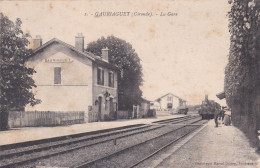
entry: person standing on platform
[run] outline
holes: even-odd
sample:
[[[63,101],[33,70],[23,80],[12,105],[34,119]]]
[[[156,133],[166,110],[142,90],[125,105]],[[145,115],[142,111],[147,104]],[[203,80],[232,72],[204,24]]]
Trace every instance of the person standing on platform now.
[[[219,118],[223,123],[225,112],[225,107],[223,105],[222,108],[220,112]]]
[[[215,108],[214,114],[215,126],[216,127],[218,127],[219,122],[218,124],[218,119],[220,115],[220,111],[219,110]]]
[[[231,125],[231,112],[229,108],[225,113],[224,121],[224,125],[228,126]]]

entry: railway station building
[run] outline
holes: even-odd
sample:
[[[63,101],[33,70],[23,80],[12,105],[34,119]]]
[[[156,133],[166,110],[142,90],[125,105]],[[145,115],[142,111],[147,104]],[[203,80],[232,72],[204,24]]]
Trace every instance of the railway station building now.
[[[186,105],[186,101],[179,97],[171,93],[168,93],[156,99],[154,103],[155,105],[155,102],[159,102],[156,104],[159,104],[159,109],[162,110],[173,110],[181,106],[182,106]]]
[[[42,45],[42,39],[38,35],[32,42],[33,53],[26,63],[26,66],[33,68],[36,72],[32,77],[34,80],[37,87],[32,89],[36,98],[41,100],[41,103],[34,106],[26,105],[25,111],[44,111],[67,112],[85,111],[85,122],[92,122],[104,120],[107,118],[111,118],[115,119],[118,105],[117,73],[118,70],[116,66],[111,65],[108,61],[109,57],[107,48],[102,50],[102,55],[98,56],[84,51],[84,37],[82,34],[78,34],[75,38],[75,47],[58,39],[54,38]]]

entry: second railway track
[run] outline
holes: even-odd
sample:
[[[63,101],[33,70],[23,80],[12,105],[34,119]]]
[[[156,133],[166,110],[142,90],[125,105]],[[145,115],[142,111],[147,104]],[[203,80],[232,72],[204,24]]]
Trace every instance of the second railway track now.
[[[148,139],[141,142],[125,148],[121,149],[103,157],[98,158],[94,160],[78,165],[70,166],[74,168],[75,168],[104,167],[111,168],[109,167],[125,168],[129,168],[138,167],[139,164],[148,159],[152,156],[159,152],[170,145],[178,141],[198,128],[206,121],[196,120],[188,124],[184,124],[181,126],[172,130],[168,131]]]
[[[106,147],[112,144],[117,145],[114,143],[120,143],[124,140],[133,138],[139,135],[148,134],[151,132],[159,132],[169,130],[166,126],[166,124],[173,123],[173,124],[184,123],[188,123],[192,121],[198,120],[198,116],[184,116],[186,117],[177,118],[155,122],[150,125],[145,125],[143,124],[109,130],[106,132],[97,133],[92,135],[87,134],[75,135],[68,136],[56,139],[53,142],[52,140],[40,142],[31,142],[35,145],[25,144],[21,143],[21,144],[12,145],[0,146],[1,151],[0,154],[0,168],[23,167],[34,167],[37,165],[45,165],[45,161],[50,165],[52,161],[52,157],[58,157],[54,159],[54,160],[63,155],[69,155],[75,151],[82,150],[90,153],[96,148],[105,144]],[[102,157],[98,154],[97,155],[93,154],[93,156],[82,160],[90,160],[86,162],[88,162],[96,158]],[[69,167],[76,167],[80,164],[76,162],[72,162]],[[107,155],[112,152],[108,152],[103,155]],[[59,163],[59,161],[58,163],[54,163],[56,167]]]

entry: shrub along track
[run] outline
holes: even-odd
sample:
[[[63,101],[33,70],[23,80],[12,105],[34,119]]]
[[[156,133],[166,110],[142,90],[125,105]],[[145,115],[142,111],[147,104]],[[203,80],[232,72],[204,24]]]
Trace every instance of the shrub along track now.
[[[82,149],[86,150],[89,148],[95,149],[96,146],[102,146],[103,144],[108,145],[106,144],[116,143],[118,140],[136,136],[137,135],[149,132],[162,130],[166,126],[161,124],[169,122],[177,124],[177,123],[186,122],[197,117],[191,116],[186,116],[184,117],[176,118],[174,119],[164,120],[160,122],[154,122],[160,124],[156,124],[148,125],[140,124],[122,127],[104,130],[97,131],[88,133],[83,133],[60,137],[41,140],[27,142],[9,145],[0,146],[0,168],[22,167],[23,165],[26,167],[34,166],[43,162],[37,160],[44,160],[44,159],[68,153]]]

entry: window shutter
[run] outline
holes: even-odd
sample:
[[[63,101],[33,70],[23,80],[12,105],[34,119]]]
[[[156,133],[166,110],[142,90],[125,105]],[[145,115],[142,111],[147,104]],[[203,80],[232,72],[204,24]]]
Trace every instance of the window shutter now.
[[[54,67],[54,84],[61,84],[61,67]]]
[[[109,88],[111,85],[111,72],[109,72],[108,80]]]
[[[104,70],[102,70],[102,85],[104,85]]]
[[[114,73],[111,73],[111,87],[114,87]]]
[[[100,69],[97,69],[97,84],[100,84],[101,80],[101,75],[100,77],[101,72]]]
[[[109,72],[109,77],[108,81],[109,83],[109,87],[114,87],[114,73],[113,72]]]

